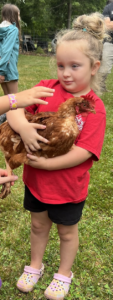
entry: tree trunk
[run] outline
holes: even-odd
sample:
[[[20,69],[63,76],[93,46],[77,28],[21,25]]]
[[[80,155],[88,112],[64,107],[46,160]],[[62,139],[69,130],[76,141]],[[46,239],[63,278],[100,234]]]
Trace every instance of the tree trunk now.
[[[68,3],[68,22],[67,27],[70,28],[71,28],[71,19],[72,5],[72,0],[69,0]]]

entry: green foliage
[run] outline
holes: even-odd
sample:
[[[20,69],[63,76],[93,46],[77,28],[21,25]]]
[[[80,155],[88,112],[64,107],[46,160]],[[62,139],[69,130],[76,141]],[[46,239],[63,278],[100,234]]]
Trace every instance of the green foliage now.
[[[107,84],[107,88],[112,92],[106,93],[102,96],[107,112],[107,123],[105,139],[100,161],[94,163],[93,167],[90,172],[91,178],[89,188],[89,194],[83,211],[83,215],[79,225],[79,238],[80,246],[74,263],[72,269],[74,276],[69,294],[65,300],[112,300],[113,290],[113,271],[112,267],[113,263],[113,181],[113,123],[112,119],[113,111],[113,71],[108,77]],[[40,279],[33,292],[26,294],[19,292],[16,288],[16,281],[23,271],[25,265],[30,263],[30,214],[23,209],[23,204],[24,186],[22,182],[22,166],[13,172],[18,175],[19,179],[12,188],[12,193],[5,199],[0,201],[0,273],[3,283],[0,293],[0,300],[45,300],[43,295],[44,291],[51,281],[54,273],[57,272],[59,264],[59,240],[55,224],[52,228],[49,241],[44,255],[45,275]],[[49,64],[51,64],[51,59],[48,57],[20,55],[18,68],[20,77],[19,82],[19,90],[27,89],[35,85],[42,79],[54,78],[50,71]],[[3,155],[0,152],[0,167],[4,168],[5,164]],[[0,94],[2,94],[1,89]]]
[[[44,50],[40,47],[37,47],[37,50],[36,50],[38,54],[44,54]]]
[[[106,0],[91,0],[93,1],[87,0],[69,0],[65,1],[57,0],[18,0],[6,1],[2,0],[0,4],[0,8],[5,2],[9,3],[16,4],[20,9],[22,21],[26,24],[27,24],[27,32],[30,33],[34,33],[34,32],[40,36],[45,35],[50,32],[53,32],[53,34],[60,29],[65,28],[67,28],[68,24],[69,14],[69,3],[71,3],[72,7],[70,14],[71,14],[71,22],[77,16],[82,14],[89,13],[97,11],[102,12],[104,7],[106,3]],[[21,29],[26,31],[26,26]]]

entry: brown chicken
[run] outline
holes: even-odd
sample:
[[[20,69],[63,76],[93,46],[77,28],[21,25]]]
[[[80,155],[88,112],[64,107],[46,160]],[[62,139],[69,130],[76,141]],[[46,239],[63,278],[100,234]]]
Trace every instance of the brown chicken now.
[[[40,145],[41,149],[37,150],[34,154],[37,156],[43,156],[47,158],[50,158],[65,154],[70,150],[73,145],[75,140],[79,133],[79,130],[75,118],[76,115],[79,114],[91,112],[95,113],[94,106],[94,100],[89,100],[79,97],[69,99],[60,105],[57,112],[44,112],[33,115],[27,112],[25,114],[28,121],[32,123],[36,123],[46,125],[46,128],[43,130],[37,130],[38,134],[49,140],[48,144],[38,141]],[[0,148],[4,154],[5,157],[8,175],[11,175],[13,169],[18,168],[22,163],[28,164],[29,160],[27,157],[27,153],[25,149],[23,141],[21,139],[20,135],[15,132],[10,126],[7,121],[0,126]],[[10,192],[10,184],[5,184],[1,191],[0,197],[5,198]]]

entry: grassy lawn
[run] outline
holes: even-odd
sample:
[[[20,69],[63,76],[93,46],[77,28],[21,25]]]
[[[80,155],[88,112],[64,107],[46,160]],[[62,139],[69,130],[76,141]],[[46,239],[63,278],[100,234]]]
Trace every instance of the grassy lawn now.
[[[107,112],[107,126],[105,139],[100,161],[97,163],[95,162],[90,172],[91,178],[89,188],[89,193],[83,213],[83,216],[79,224],[79,233],[80,243],[79,250],[72,269],[74,273],[74,277],[68,297],[65,299],[74,300],[111,300],[113,295],[113,221],[113,122],[112,118],[113,114],[113,73],[108,76],[107,87],[110,91],[102,96]],[[0,201],[0,255],[1,259],[0,268],[0,273],[3,283],[0,293],[0,300],[44,300],[43,292],[52,279],[54,272],[57,272],[59,264],[59,240],[55,225],[52,228],[48,245],[44,257],[45,273],[32,293],[26,294],[20,293],[16,288],[16,281],[23,271],[24,265],[29,265],[30,259],[30,214],[23,209],[23,204],[24,186],[22,182],[22,166],[14,171],[19,176],[19,180],[17,181],[12,189],[12,193],[5,199]],[[19,91],[32,87],[42,79],[54,78],[49,68],[49,57],[31,56],[20,55],[18,68],[20,76],[19,83]],[[5,167],[3,155],[0,152],[0,167],[3,168]],[[0,89],[0,96],[2,92]]]

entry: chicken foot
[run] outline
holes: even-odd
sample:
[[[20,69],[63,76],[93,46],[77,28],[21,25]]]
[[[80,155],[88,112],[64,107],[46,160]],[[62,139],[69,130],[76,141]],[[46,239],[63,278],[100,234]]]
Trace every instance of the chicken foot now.
[[[9,193],[10,195],[11,191],[11,187],[10,182],[8,183],[4,183],[1,190],[0,194],[0,198],[3,199],[7,197]],[[5,159],[6,165],[6,169],[9,177],[10,176],[12,175],[12,171],[7,161]]]

